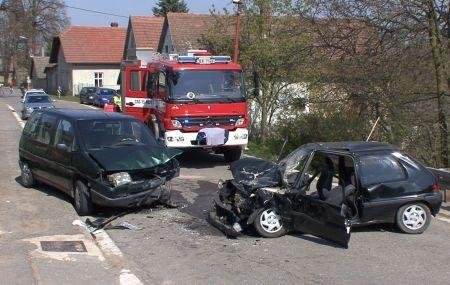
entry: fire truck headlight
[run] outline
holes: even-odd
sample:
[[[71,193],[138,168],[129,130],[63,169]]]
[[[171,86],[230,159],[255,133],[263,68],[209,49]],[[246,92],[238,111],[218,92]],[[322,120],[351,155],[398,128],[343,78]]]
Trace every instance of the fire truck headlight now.
[[[235,126],[240,126],[244,124],[245,120],[245,118],[240,118],[236,121]]]
[[[182,125],[180,121],[176,120],[171,120],[172,125],[176,128],[180,128],[181,130],[182,126]]]

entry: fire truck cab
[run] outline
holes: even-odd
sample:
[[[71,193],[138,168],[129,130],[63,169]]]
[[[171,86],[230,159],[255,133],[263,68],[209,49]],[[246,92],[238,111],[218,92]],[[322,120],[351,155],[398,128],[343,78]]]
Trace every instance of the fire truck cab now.
[[[172,55],[167,59],[156,60],[147,63],[140,61],[123,61],[121,69],[121,81],[122,109],[125,114],[131,115],[146,123],[160,141],[164,142],[167,147],[182,148],[206,148],[217,153],[223,153],[226,161],[233,161],[239,159],[248,141],[248,126],[250,121],[247,110],[245,85],[241,65],[231,62],[230,56],[215,56],[202,51],[183,56]]]

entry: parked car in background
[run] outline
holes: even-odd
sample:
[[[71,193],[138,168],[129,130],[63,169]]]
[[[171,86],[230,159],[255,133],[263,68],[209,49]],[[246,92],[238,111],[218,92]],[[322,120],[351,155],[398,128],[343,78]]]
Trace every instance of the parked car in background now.
[[[80,92],[79,95],[80,104],[91,104],[91,106],[94,102],[94,98],[95,94],[97,91],[97,87],[83,87]]]
[[[34,112],[24,127],[19,146],[19,163],[21,171],[21,181],[24,187],[31,187],[38,181],[51,185],[71,196],[74,200],[74,207],[81,216],[92,213],[94,204],[112,207],[137,207],[158,202],[167,204],[170,200],[171,189],[166,182],[179,175],[179,165],[175,158],[181,151],[167,148],[159,144],[145,125],[135,118],[117,113],[108,113],[96,110],[80,110],[55,109],[51,110],[41,110]]]
[[[116,94],[116,92],[114,89],[106,88],[98,88],[95,94],[93,104],[96,106],[102,107],[106,104],[112,104],[113,100],[113,98]]]
[[[22,100],[23,105],[21,111],[21,119],[24,120],[28,119],[32,113],[36,110],[48,109],[55,108],[54,104],[52,103],[56,100],[52,100],[50,96],[45,93],[35,92],[37,93],[33,93],[27,94],[27,95],[24,100]]]
[[[436,179],[428,169],[402,151],[391,145],[377,142],[339,142],[335,143],[315,143],[302,146],[289,155],[278,164],[254,158],[244,158],[231,164],[233,179],[219,183],[219,196],[209,216],[209,221],[228,235],[236,236],[245,228],[252,225],[262,237],[279,237],[290,231],[298,231],[318,236],[332,241],[346,247],[349,241],[351,227],[379,223],[395,223],[403,233],[418,234],[424,232],[428,227],[433,216],[437,215],[441,206],[442,198]]]

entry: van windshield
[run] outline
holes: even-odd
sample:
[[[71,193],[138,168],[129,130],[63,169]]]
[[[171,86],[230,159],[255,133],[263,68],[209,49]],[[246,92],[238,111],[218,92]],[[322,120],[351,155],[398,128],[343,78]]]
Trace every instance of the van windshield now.
[[[245,95],[245,88],[242,73],[243,72],[230,70],[184,70],[175,72],[169,79],[169,83],[171,86],[171,97],[175,100],[190,100],[194,101],[198,100],[213,101],[226,101],[224,102],[234,101],[239,102],[244,101]]]
[[[122,147],[140,145],[149,145],[156,146],[157,142],[146,126],[137,120],[117,119],[94,119],[90,120],[82,120],[78,122],[78,128],[87,150],[107,148]]]

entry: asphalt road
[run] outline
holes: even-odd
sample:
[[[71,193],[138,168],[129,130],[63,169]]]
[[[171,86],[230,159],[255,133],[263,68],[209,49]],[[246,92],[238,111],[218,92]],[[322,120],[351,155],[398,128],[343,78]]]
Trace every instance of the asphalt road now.
[[[23,239],[59,235],[75,235],[81,232],[70,224],[77,217],[67,197],[48,187],[42,185],[37,189],[25,189],[16,182],[19,171],[17,163],[17,145],[21,129],[6,104],[16,109],[20,106],[18,98],[0,96],[0,153],[2,158],[0,184],[0,284],[28,284],[39,277],[42,284],[81,284],[113,284],[118,282],[121,268],[129,269],[145,284],[450,284],[449,262],[450,258],[450,224],[435,218],[426,232],[420,235],[400,234],[395,227],[387,225],[353,229],[348,249],[337,247],[333,244],[312,236],[295,233],[276,239],[265,239],[252,235],[229,240],[204,221],[204,213],[211,205],[211,201],[216,192],[218,179],[231,177],[221,156],[200,152],[190,152],[181,157],[181,176],[172,182],[174,200],[181,206],[177,209],[153,208],[127,215],[114,222],[126,221],[143,229],[137,230],[106,230],[123,255],[118,261],[108,255],[104,261],[92,256],[76,257],[76,261],[67,261],[35,255],[35,247]],[[73,108],[88,108],[79,104],[59,101],[57,106]],[[111,214],[110,209],[101,209],[100,216]]]

